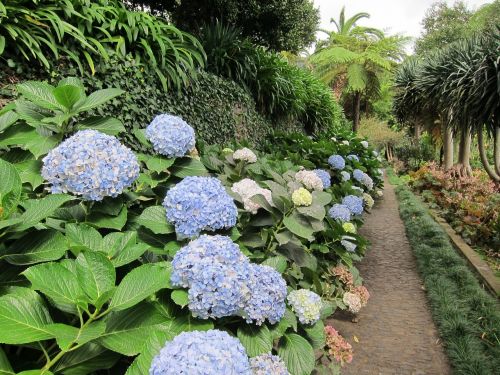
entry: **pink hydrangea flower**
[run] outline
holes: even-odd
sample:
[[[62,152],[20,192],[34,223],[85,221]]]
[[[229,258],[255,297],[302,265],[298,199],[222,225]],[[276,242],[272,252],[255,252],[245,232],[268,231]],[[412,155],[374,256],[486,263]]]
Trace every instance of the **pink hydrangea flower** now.
[[[333,358],[337,362],[342,366],[346,364],[351,363],[353,358],[353,353],[352,346],[331,326],[325,326],[326,344],[328,348],[328,352]]]

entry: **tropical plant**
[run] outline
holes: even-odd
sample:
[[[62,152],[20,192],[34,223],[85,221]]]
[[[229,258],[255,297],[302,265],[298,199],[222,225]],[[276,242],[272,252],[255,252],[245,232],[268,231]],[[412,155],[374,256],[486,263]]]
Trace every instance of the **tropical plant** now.
[[[331,33],[327,42],[321,44],[310,58],[313,68],[323,81],[331,87],[339,98],[344,93],[350,93],[354,96],[352,100],[353,108],[353,130],[357,131],[359,127],[361,98],[363,94],[377,95],[380,89],[380,80],[382,75],[394,68],[404,55],[403,48],[406,39],[398,36],[393,36],[380,38],[367,34],[346,35]]]
[[[133,53],[136,59],[144,62],[144,66],[155,71],[165,89],[171,85],[177,89],[188,83],[195,74],[196,68],[203,66],[204,53],[196,38],[180,30],[163,20],[144,12],[129,11],[119,0],[101,0],[97,1],[83,0],[72,1],[66,0],[49,0],[41,3],[35,0],[15,0],[4,4],[0,1],[0,55],[12,65],[25,59],[40,62],[48,69],[61,56],[72,60],[79,66],[80,72],[84,71],[83,60],[94,73],[96,61],[100,59],[107,60],[110,48],[122,55]]]
[[[322,29],[319,30],[329,35],[329,38],[333,32],[338,35],[350,36],[363,35],[372,35],[380,38],[384,37],[384,33],[380,30],[375,28],[366,27],[357,25],[358,21],[365,18],[370,18],[369,14],[365,12],[356,13],[356,14],[347,19],[346,20],[345,13],[345,7],[342,7],[338,20],[331,18],[330,22],[334,24],[337,29],[333,31],[329,31]],[[318,42],[322,44],[322,41]]]

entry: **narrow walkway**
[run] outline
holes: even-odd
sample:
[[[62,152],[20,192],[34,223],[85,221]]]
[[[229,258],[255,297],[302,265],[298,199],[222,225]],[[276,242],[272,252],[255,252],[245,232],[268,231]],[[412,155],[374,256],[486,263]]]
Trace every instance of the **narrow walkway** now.
[[[365,224],[360,232],[371,241],[371,246],[366,256],[358,267],[371,296],[368,304],[358,315],[358,323],[351,323],[351,317],[344,313],[337,313],[328,321],[353,345],[354,355],[353,362],[342,370],[342,375],[446,375],[451,373],[449,366],[432,319],[422,282],[417,270],[416,262],[406,237],[404,225],[399,216],[398,204],[393,187],[386,180],[383,200],[375,207],[371,215],[367,215]]]

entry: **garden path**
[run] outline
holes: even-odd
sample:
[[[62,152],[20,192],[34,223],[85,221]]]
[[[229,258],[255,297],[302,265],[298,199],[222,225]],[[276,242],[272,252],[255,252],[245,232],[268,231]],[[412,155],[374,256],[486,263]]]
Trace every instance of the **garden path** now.
[[[451,373],[449,365],[436,330],[425,294],[422,281],[418,273],[415,259],[405,234],[405,227],[399,216],[398,205],[393,186],[386,179],[384,197],[374,208],[371,215],[367,215],[365,224],[359,232],[371,241],[371,246],[366,256],[358,267],[371,296],[367,306],[358,314],[358,323],[351,322],[352,317],[345,313],[337,313],[329,319],[328,323],[338,330],[353,346],[354,360],[342,370],[342,375],[446,375]]]

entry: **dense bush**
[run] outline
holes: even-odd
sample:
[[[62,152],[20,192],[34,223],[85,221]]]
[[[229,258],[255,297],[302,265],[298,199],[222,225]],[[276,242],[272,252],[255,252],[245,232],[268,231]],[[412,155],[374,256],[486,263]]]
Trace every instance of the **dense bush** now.
[[[248,370],[248,356],[254,364],[259,356],[271,352],[278,355],[292,375],[309,375],[315,367],[314,350],[324,350],[327,343],[322,319],[330,315],[336,306],[356,313],[368,297],[353,263],[363,257],[367,241],[357,233],[363,209],[372,206],[375,188],[365,182],[371,179],[360,170],[373,170],[379,165],[367,143],[352,140],[333,147],[353,171],[353,180],[340,182],[341,170],[331,170],[321,154],[304,152],[303,159],[312,168],[324,166],[325,172],[301,171],[299,166],[277,154],[256,154],[248,149],[230,150],[215,146],[200,147],[200,161],[190,141],[176,146],[192,155],[174,158],[131,152],[114,137],[105,134],[99,115],[93,119],[99,130],[81,130],[85,108],[98,106],[111,97],[108,90],[89,93],[74,79],[62,79],[56,87],[40,82],[23,83],[18,89],[22,96],[1,112],[3,122],[1,128],[0,191],[1,196],[0,247],[1,260],[0,335],[2,365],[6,372],[30,371],[48,374],[126,373],[130,375],[147,373],[152,365],[159,373],[167,366],[182,366],[182,354],[171,359],[167,353],[192,341],[201,341],[200,352],[193,351],[189,366],[207,358],[202,352],[204,337],[224,337],[238,346],[226,347],[222,339],[216,349],[239,357],[224,364],[230,369],[237,364]],[[344,222],[327,214],[332,203],[346,206],[350,221]],[[152,126],[146,135],[137,131],[144,148],[152,148],[145,136],[152,139],[157,128]],[[308,147],[295,140],[299,150],[320,150],[310,138],[302,138]],[[316,293],[302,292],[284,301],[288,291],[306,289]],[[201,230],[204,235],[189,246],[189,238]],[[38,139],[39,147],[27,147],[32,137]],[[183,332],[213,330],[227,331],[189,334]],[[122,131],[114,121],[111,130],[115,133]],[[328,174],[335,183],[327,187]],[[333,365],[344,363],[333,356]],[[322,299],[320,311],[315,301]],[[92,129],[92,124],[85,122],[85,128]]]
[[[401,132],[397,132],[390,127],[387,121],[383,121],[375,117],[363,117],[360,122],[360,128],[358,133],[362,137],[366,137],[378,150],[382,150],[386,148],[390,148],[395,146],[403,140],[404,134]]]
[[[130,56],[123,60],[115,55],[108,64],[101,64],[94,75],[85,74],[83,80],[89,89],[98,89],[108,87],[115,87],[125,90],[127,94],[119,97],[96,110],[96,114],[107,116],[111,115],[121,120],[127,131],[120,136],[132,147],[137,150],[146,150],[135,137],[136,131],[146,127],[155,115],[166,112],[181,116],[195,128],[200,139],[208,143],[225,143],[233,139],[246,140],[253,144],[260,143],[273,127],[270,121],[256,111],[253,99],[239,86],[235,83],[208,73],[200,72],[197,81],[186,87],[180,93],[170,92],[166,93],[156,75],[146,71]],[[78,69],[70,62],[66,64],[60,64],[57,70],[47,73],[38,70],[32,71],[20,70],[20,74],[6,68],[0,73],[1,81],[6,82],[37,78],[41,76],[53,83],[63,76],[78,75]],[[0,95],[10,101],[15,95],[14,85],[7,85],[0,91]],[[274,125],[285,130],[300,130],[298,123],[290,122]]]
[[[485,172],[476,169],[471,177],[457,179],[453,177],[452,173],[443,171],[434,164],[426,164],[416,172],[410,173],[411,178],[410,186],[422,194],[425,199],[430,202],[434,208],[438,208],[440,213],[469,244],[484,248],[494,269],[500,271],[500,188],[489,180]]]
[[[199,42],[191,35],[181,31],[164,20],[147,13],[130,11],[118,0],[100,0],[96,1],[82,0],[49,0],[41,2],[34,0],[15,0],[4,3],[0,1],[0,54],[12,67],[18,63],[24,64],[33,61],[42,64],[48,69],[57,65],[59,57],[63,56],[70,59],[76,63],[81,73],[88,70],[94,72],[96,68],[103,60],[107,60],[111,50],[124,56],[131,52],[138,61],[144,62],[143,68],[153,70],[165,89],[170,85],[179,88],[188,83],[198,67],[203,66],[204,54]]]

